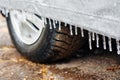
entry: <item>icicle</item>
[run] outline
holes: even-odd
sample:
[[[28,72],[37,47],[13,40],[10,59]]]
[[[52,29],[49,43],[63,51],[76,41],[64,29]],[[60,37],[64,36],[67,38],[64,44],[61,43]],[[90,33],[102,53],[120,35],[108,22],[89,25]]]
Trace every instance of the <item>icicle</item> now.
[[[104,35],[103,38],[103,48],[106,49],[107,49],[106,46],[106,39]]]
[[[93,31],[92,36],[92,40],[95,41],[95,33]]]
[[[65,24],[65,27],[67,27],[67,23],[63,23]]]
[[[81,36],[84,37],[84,31],[82,27],[81,30]]]
[[[44,19],[44,23],[47,24],[47,20],[45,16]]]
[[[55,23],[57,24],[58,22],[56,19]]]
[[[112,50],[112,43],[111,38],[109,38],[108,42],[109,48],[110,53]]]
[[[5,8],[2,9],[2,14],[5,15]]]
[[[73,28],[71,24],[70,27],[70,35],[73,35],[73,31],[72,28]]]
[[[56,27],[56,20],[53,20],[53,25],[55,29]]]
[[[75,35],[78,35],[78,30],[76,25],[75,28]]]
[[[5,9],[5,16],[8,17],[9,10]]]
[[[51,30],[52,28],[51,19],[49,17],[49,24]]]
[[[89,38],[89,49],[92,50],[92,43],[91,32],[88,32]]]
[[[96,34],[96,47],[99,48],[99,36],[100,35]]]
[[[116,40],[117,50],[118,55],[120,55],[120,45],[119,40]]]
[[[61,22],[59,20],[59,31],[61,31]]]

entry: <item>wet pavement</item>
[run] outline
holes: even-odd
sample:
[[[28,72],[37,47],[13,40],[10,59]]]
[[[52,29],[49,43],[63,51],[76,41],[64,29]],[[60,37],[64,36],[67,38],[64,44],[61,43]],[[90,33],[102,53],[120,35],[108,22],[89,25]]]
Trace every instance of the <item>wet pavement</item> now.
[[[10,39],[10,37],[7,28],[6,22],[4,18],[0,15],[0,80],[120,80],[120,66],[118,63],[120,60],[120,59],[115,52],[109,53],[111,52],[104,51],[100,51],[101,54],[89,54],[81,58],[77,58],[77,59],[74,57],[68,58],[68,59],[57,62],[46,64],[34,63],[30,61],[29,61],[20,55],[18,51],[17,52],[15,48]]]

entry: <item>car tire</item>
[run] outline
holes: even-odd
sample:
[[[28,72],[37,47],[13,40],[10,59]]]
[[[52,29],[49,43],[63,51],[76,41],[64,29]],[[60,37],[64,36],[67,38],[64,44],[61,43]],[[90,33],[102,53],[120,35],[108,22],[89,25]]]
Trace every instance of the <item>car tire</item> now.
[[[22,27],[23,29],[22,29],[21,33],[21,37],[20,38],[17,34],[18,32],[16,28],[13,27],[18,27],[13,23],[16,23],[17,18],[15,21],[12,21],[13,16],[10,16],[15,13],[10,12],[7,18],[7,22],[9,31],[11,36],[11,38],[16,48],[21,54],[22,55],[28,59],[35,62],[49,62],[59,60],[67,57],[73,54],[74,52],[75,51],[81,48],[85,42],[85,38],[81,37],[80,31],[78,28],[78,35],[70,35],[69,25],[66,26],[68,27],[64,27],[64,23],[61,24],[61,30],[58,29],[59,26],[57,22],[56,27],[58,28],[54,28],[50,29],[49,21],[47,18],[47,24],[44,24],[45,27],[43,27],[41,32],[38,38],[34,43],[30,44],[28,44],[22,41],[21,38],[26,34],[24,34],[24,30],[26,30],[28,30],[23,27]],[[43,19],[40,16],[36,15],[35,16],[37,17],[41,19]],[[75,31],[73,27],[73,32]],[[41,25],[41,23],[38,24]],[[24,13],[19,13],[22,14]],[[25,25],[21,25],[23,26]],[[52,20],[51,21],[52,23]],[[26,32],[28,31],[25,31]],[[29,34],[29,31],[28,32]]]

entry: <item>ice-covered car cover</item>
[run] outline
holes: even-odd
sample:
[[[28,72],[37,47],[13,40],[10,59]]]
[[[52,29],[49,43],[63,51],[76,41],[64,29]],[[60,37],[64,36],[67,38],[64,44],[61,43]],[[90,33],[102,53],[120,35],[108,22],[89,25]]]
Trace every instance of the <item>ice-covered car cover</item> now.
[[[64,22],[72,25],[80,27],[80,28],[88,30],[90,32],[103,35],[103,37],[107,36],[109,39],[113,38],[117,40],[118,42],[120,39],[120,0],[0,0],[0,10],[7,15],[7,13],[11,10],[17,10],[29,12],[38,14],[38,15],[60,21],[60,22]],[[118,48],[119,50],[119,45]]]

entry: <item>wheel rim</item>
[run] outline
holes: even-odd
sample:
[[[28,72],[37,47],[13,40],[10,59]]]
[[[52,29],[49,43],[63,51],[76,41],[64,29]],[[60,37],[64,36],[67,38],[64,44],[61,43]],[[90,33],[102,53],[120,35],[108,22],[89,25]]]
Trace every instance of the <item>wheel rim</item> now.
[[[16,35],[18,36],[19,40],[26,44],[30,45],[35,43],[39,38],[41,34],[44,27],[45,27],[44,22],[44,20],[40,17],[37,16],[33,14],[21,12],[15,11],[11,11],[10,13],[10,17],[12,24],[14,30]]]

